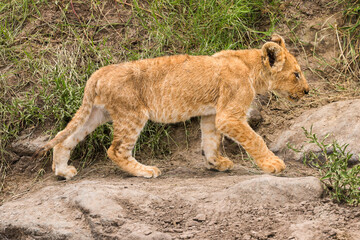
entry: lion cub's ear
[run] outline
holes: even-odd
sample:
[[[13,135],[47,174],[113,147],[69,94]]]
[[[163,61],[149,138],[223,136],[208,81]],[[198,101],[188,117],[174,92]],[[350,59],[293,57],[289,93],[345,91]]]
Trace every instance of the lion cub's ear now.
[[[273,34],[271,38],[271,41],[276,43],[281,46],[281,47],[286,48],[284,39],[279,35],[277,34]]]
[[[268,67],[271,71],[275,71],[276,72],[281,71],[285,62],[285,50],[277,44],[273,42],[268,42],[263,45],[262,50],[262,60],[264,65]]]

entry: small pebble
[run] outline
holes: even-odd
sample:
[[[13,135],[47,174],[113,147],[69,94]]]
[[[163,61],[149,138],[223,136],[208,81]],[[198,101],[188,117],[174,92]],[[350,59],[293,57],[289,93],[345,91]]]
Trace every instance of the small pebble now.
[[[206,220],[206,215],[204,214],[199,214],[194,218],[193,219],[193,220],[200,221],[201,222]]]

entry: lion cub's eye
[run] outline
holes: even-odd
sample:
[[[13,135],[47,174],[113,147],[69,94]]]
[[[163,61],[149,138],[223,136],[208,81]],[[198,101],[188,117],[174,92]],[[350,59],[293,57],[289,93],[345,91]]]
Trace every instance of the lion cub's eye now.
[[[295,77],[298,79],[300,78],[300,74],[298,72],[294,72]]]

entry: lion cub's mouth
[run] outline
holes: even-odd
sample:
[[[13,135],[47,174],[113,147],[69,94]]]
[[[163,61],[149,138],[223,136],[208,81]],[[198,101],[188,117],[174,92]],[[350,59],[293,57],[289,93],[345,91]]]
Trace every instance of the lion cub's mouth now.
[[[298,101],[299,101],[300,98],[296,96],[293,96],[289,94],[287,98],[291,101],[297,102]]]
[[[274,91],[280,95],[280,96],[285,98],[292,102],[296,102],[300,100],[300,97],[299,97],[295,95],[295,96],[289,93],[290,92],[276,90]]]

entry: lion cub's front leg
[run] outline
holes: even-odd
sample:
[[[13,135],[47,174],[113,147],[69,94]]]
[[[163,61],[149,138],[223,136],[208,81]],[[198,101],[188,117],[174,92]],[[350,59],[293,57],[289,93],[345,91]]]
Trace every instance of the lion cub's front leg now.
[[[234,140],[241,144],[244,149],[252,156],[259,167],[264,171],[270,173],[279,173],[285,169],[285,163],[279,158],[272,153],[267,147],[265,143],[261,137],[256,133],[252,129],[248,124],[245,117],[237,117],[226,113],[218,114],[216,118],[216,126],[220,131]]]
[[[215,115],[208,116],[201,116],[201,125],[202,139],[201,146],[204,154],[206,158],[209,169],[214,169],[220,171],[224,171],[232,169],[234,165],[232,161],[227,158],[220,155],[219,147],[221,138],[220,132],[216,130],[215,125]]]

